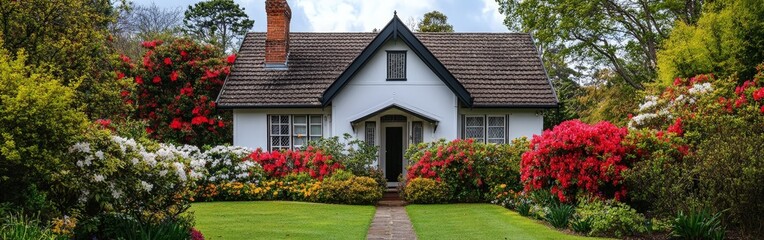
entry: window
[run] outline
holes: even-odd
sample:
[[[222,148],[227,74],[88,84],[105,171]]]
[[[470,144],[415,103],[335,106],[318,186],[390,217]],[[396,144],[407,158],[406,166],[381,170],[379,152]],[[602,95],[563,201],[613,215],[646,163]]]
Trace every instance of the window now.
[[[406,51],[387,51],[387,80],[406,80]]]
[[[505,124],[506,116],[488,116],[487,119],[486,142],[490,143],[505,144],[505,135],[506,131]]]
[[[469,115],[465,117],[464,127],[465,133],[464,138],[467,139],[472,138],[480,142],[484,142],[485,132],[485,120],[484,116],[469,116]]]
[[[308,144],[308,141],[314,141],[320,139],[322,136],[322,115],[269,115],[269,122],[270,127],[269,132],[269,149],[276,150],[300,148]]]
[[[290,126],[290,116],[286,115],[274,115],[270,117],[270,149],[273,150],[289,149],[291,146],[290,135],[291,137]]]
[[[370,121],[365,123],[365,142],[370,145],[374,146],[375,142],[375,136],[376,126],[376,122]]]
[[[466,139],[472,138],[479,142],[502,144],[507,142],[507,115],[465,115],[463,123],[463,138]]]
[[[412,122],[412,140],[414,144],[418,144],[423,142],[423,122],[419,121],[416,121]]]

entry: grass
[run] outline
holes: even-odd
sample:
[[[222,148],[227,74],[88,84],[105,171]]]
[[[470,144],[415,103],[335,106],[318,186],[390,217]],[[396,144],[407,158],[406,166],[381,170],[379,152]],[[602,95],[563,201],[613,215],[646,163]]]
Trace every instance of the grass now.
[[[434,239],[551,239],[557,240],[574,239],[597,239],[566,234],[534,220],[522,216],[515,212],[496,205],[486,204],[446,204],[444,205],[408,205],[406,209],[411,220],[418,239],[423,240]]]
[[[195,227],[202,232],[206,239],[345,239],[364,239],[366,235],[375,211],[374,206],[356,206],[295,202],[265,201],[257,201],[253,202],[228,202],[194,203],[191,209],[195,214]]]

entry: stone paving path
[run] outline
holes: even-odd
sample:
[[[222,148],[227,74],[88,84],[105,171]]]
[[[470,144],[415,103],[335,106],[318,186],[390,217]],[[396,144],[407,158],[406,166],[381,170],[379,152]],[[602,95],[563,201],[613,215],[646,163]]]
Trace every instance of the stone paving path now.
[[[412,240],[416,239],[416,236],[409,218],[404,207],[406,203],[399,199],[389,198],[387,193],[386,196],[377,206],[375,215],[372,222],[367,235],[367,239],[372,240]]]

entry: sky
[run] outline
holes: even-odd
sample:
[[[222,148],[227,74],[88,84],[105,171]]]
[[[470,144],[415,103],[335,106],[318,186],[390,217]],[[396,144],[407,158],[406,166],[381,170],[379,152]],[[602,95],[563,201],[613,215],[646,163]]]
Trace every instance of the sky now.
[[[434,10],[442,11],[448,18],[448,22],[453,25],[455,32],[508,32],[507,28],[503,24],[503,15],[498,12],[498,5],[495,0],[287,0],[292,10],[291,31],[296,32],[369,32],[376,28],[381,30],[391,19],[395,10],[399,16],[406,24],[411,17],[421,19],[424,13]],[[235,0],[240,6],[244,8],[249,18],[256,21],[251,32],[264,32],[266,28],[266,19],[264,6],[265,0]],[[181,8],[183,12],[188,6],[200,1],[198,0],[132,0],[135,4],[148,5],[154,3],[161,8]]]

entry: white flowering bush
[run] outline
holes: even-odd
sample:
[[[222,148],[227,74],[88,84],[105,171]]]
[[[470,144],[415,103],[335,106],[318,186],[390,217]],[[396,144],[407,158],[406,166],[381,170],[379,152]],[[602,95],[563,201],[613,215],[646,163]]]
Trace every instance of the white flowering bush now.
[[[199,184],[216,184],[228,182],[257,183],[263,178],[263,171],[261,165],[247,158],[254,150],[245,147],[233,146],[215,146],[203,152],[197,151],[192,157],[191,166],[193,170],[192,173]]]
[[[695,108],[697,101],[710,93],[713,93],[714,89],[706,75],[700,75],[690,79],[686,82],[677,80],[673,86],[659,95],[651,95],[645,96],[645,100],[638,107],[637,115],[632,116],[628,124],[630,129],[636,129],[647,128],[656,129],[676,121],[675,113],[690,110]]]
[[[142,144],[136,140],[103,134],[97,132],[84,141],[73,145],[68,151],[76,166],[73,171],[79,191],[78,201],[85,216],[95,216],[105,213],[112,212],[129,214],[144,221],[157,221],[176,218],[188,209],[195,183],[195,172],[189,167],[190,157],[199,151],[194,147],[177,147],[170,145],[147,142]]]

